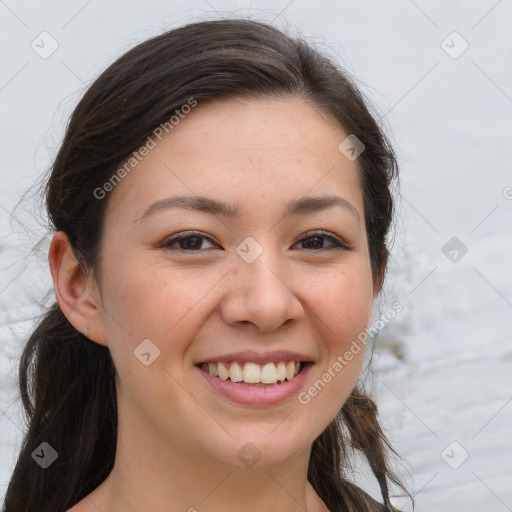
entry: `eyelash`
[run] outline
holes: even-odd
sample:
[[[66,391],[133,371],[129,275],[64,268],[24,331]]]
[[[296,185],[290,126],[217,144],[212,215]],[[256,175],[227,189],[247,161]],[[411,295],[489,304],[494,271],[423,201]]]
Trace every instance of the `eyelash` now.
[[[310,239],[319,237],[330,240],[334,245],[334,247],[317,249],[301,249],[304,250],[316,253],[332,250],[350,250],[351,248],[336,237],[326,232],[320,230],[316,230],[308,233],[296,243],[300,243]],[[183,240],[186,240],[192,238],[201,238],[206,239],[214,244],[216,243],[209,237],[198,232],[188,232],[179,236],[173,237],[162,243],[159,247],[168,249]],[[197,250],[188,250],[179,248],[178,251],[186,253],[200,253],[205,251]]]

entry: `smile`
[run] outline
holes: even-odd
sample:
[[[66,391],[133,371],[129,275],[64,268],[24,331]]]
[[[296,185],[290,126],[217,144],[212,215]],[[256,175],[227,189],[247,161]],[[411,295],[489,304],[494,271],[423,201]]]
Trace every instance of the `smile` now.
[[[195,369],[202,378],[208,389],[216,395],[242,406],[261,407],[277,405],[292,399],[305,385],[305,380],[314,363],[310,361],[280,361],[278,362],[260,363],[248,362],[241,364],[237,362],[228,363],[224,362],[205,362],[195,365]]]
[[[208,372],[211,376],[220,378],[225,381],[229,380],[236,383],[241,382],[248,384],[258,384],[271,385],[292,380],[299,372],[301,368],[301,361],[280,361],[261,364],[250,362],[240,364],[236,362],[226,363],[222,362],[210,363],[202,363],[198,366],[205,372]]]

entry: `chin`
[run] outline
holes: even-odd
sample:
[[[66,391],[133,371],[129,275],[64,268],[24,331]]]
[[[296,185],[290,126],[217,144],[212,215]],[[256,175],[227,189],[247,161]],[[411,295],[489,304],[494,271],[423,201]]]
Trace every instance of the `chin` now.
[[[252,425],[250,429],[245,427],[238,429],[227,429],[234,437],[224,438],[216,442],[210,439],[213,443],[204,448],[210,453],[212,458],[217,460],[223,464],[240,469],[245,467],[251,468],[257,465],[260,468],[279,465],[284,463],[295,457],[303,451],[309,449],[316,436],[306,436],[305,430],[292,433],[283,426],[286,421],[281,423],[271,424],[267,422],[259,428]]]

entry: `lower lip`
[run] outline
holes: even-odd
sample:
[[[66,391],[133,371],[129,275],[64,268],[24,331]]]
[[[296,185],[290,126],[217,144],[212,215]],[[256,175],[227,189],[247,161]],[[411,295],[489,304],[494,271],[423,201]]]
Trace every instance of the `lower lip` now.
[[[236,383],[213,376],[197,367],[196,369],[210,386],[217,392],[228,399],[241,405],[250,406],[262,406],[275,405],[283,402],[298,393],[303,385],[309,371],[313,365],[308,363],[291,381],[286,380],[279,384],[263,386],[253,386],[245,384]]]

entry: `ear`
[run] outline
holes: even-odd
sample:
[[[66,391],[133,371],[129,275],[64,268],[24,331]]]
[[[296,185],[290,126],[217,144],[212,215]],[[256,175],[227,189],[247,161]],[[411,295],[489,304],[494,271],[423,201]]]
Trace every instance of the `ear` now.
[[[64,232],[59,231],[53,236],[49,250],[49,264],[56,298],[62,311],[71,324],[80,332],[87,336],[91,340],[103,345],[107,344],[101,312],[101,303],[97,284],[92,272],[85,272],[75,256],[68,238]]]

